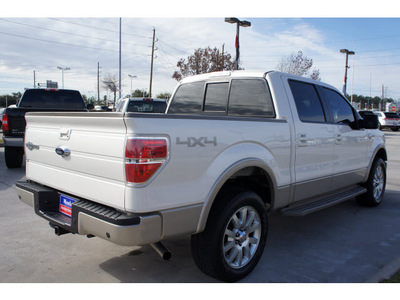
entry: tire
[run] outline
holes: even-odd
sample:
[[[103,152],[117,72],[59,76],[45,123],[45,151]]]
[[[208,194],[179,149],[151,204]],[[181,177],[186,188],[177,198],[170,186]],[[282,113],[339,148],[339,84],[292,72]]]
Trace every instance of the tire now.
[[[247,276],[256,266],[263,252],[267,238],[268,224],[267,209],[261,198],[254,192],[235,190],[223,194],[223,195],[217,199],[210,213],[205,230],[201,233],[192,236],[191,241],[191,245],[192,255],[196,264],[201,271],[210,276],[219,280],[227,282],[235,282]]]
[[[365,185],[367,189],[366,193],[357,197],[358,203],[363,206],[373,207],[377,206],[382,202],[384,195],[386,183],[386,164],[381,158],[377,158],[372,165],[368,179]]]
[[[22,166],[23,162],[24,148],[20,147],[14,147],[6,146],[5,149],[5,158],[6,166],[9,168],[19,168]]]
[[[395,132],[399,131],[399,128],[391,128],[391,130]]]

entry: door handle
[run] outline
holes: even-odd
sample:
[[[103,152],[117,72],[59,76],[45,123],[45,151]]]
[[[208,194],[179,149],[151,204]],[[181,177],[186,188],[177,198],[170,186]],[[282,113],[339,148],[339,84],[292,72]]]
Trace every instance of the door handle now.
[[[342,144],[343,139],[341,134],[336,134],[336,144]]]
[[[298,138],[297,140],[298,142],[298,146],[301,147],[307,147],[309,145],[309,141],[311,140],[308,139],[306,134],[298,134]]]

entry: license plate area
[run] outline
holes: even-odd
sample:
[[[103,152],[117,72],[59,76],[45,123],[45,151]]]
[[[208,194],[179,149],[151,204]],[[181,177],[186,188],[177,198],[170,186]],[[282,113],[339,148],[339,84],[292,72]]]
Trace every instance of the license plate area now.
[[[71,217],[72,213],[72,204],[76,201],[78,201],[78,199],[62,194],[60,194],[59,208],[59,212],[69,217]]]

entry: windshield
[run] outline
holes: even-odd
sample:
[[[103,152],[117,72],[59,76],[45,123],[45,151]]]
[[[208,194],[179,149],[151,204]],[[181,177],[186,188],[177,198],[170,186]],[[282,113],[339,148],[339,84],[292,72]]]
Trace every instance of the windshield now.
[[[19,107],[40,108],[56,109],[69,110],[85,110],[86,108],[83,100],[81,95],[79,91],[69,90],[52,90],[36,89],[26,90],[20,102]]]

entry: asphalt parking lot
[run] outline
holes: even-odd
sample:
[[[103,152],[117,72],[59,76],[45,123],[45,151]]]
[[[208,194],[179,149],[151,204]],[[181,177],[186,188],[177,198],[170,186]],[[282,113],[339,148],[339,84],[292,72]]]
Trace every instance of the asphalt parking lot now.
[[[385,131],[389,156],[386,194],[383,203],[377,208],[361,208],[352,200],[326,210],[303,217],[285,217],[277,214],[270,216],[270,230],[267,245],[260,262],[254,271],[241,282],[250,283],[348,283],[377,282],[395,272],[400,266],[400,132]],[[117,283],[121,282],[142,283],[207,283],[218,282],[199,272],[191,257],[190,248],[190,236],[164,242],[172,253],[172,260],[164,262],[150,246],[136,247],[124,247],[112,244],[99,238],[90,238],[69,234],[57,237],[46,221],[35,215],[32,208],[18,200],[13,187],[15,181],[24,179],[25,168],[8,170],[4,162],[4,148],[0,148],[0,199],[1,203],[0,216],[0,282],[5,283],[82,283]]]

